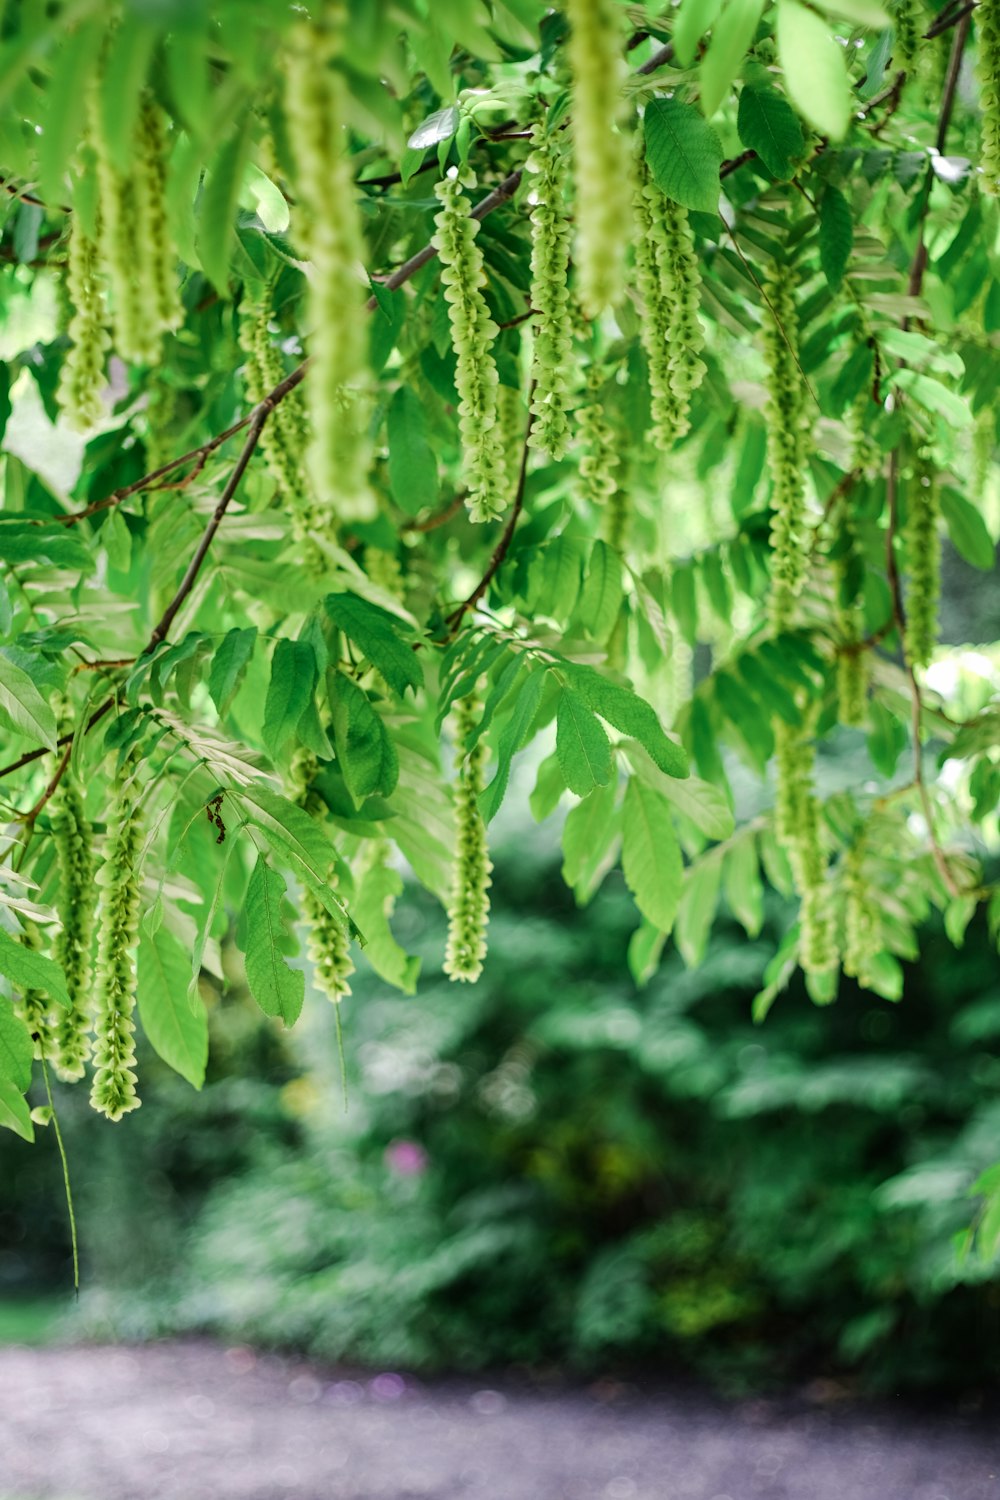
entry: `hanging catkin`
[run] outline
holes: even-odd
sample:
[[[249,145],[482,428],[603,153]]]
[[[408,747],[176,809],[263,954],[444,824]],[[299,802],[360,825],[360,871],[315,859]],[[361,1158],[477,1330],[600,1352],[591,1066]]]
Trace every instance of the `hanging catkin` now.
[[[529,444],[547,452],[556,461],[565,455],[569,433],[567,400],[573,328],[568,283],[571,230],[566,201],[567,189],[566,152],[556,137],[547,134],[544,123],[534,125],[531,151],[524,168],[535,177],[530,197],[532,242],[531,263],[531,306],[534,310],[532,362],[533,397],[531,407],[534,419]]]
[[[57,393],[58,404],[68,425],[76,430],[85,430],[99,421],[104,414],[102,395],[105,385],[104,363],[109,341],[105,326],[105,311],[97,244],[86,233],[80,220],[77,216],[71,223],[67,254],[66,287],[73,310],[68,329],[71,346],[63,363]]]
[[[642,133],[636,136],[636,185],[634,202],[637,232],[635,250],[637,282],[644,306],[640,332],[647,363],[651,397],[652,434],[658,446],[665,450],[690,429],[689,412],[691,395],[704,377],[705,366],[699,355],[705,338],[698,314],[701,277],[686,209],[666,198],[651,177],[646,163]]]
[[[770,624],[776,632],[787,628],[791,623],[795,601],[802,587],[806,569],[804,477],[806,455],[804,429],[806,387],[799,365],[794,271],[788,265],[775,263],[764,285],[769,305],[765,308],[764,343],[767,366],[768,457],[772,483]]]
[[[90,1054],[90,1028],[91,950],[93,931],[93,887],[94,867],[91,829],[79,786],[71,773],[64,776],[53,798],[53,829],[60,879],[59,912],[61,928],[55,944],[54,956],[64,972],[69,1003],[59,1015],[55,1040],[56,1070],[62,1079],[82,1078],[85,1063]]]
[[[55,1044],[53,1012],[56,1008],[47,994],[31,988],[15,993],[14,1004],[15,1012],[27,1027],[32,1036],[34,1045],[33,1054],[36,1059],[47,1059],[52,1055]],[[40,934],[34,924],[28,924],[23,932],[22,941],[25,948],[35,951],[41,948]]]
[[[620,455],[615,433],[604,412],[604,375],[596,360],[592,360],[587,370],[584,393],[576,414],[580,453],[578,468],[581,495],[590,504],[601,507],[614,500],[618,493],[617,475],[620,463]],[[616,515],[614,530],[624,533],[625,517]]]
[[[455,731],[459,760],[455,790],[456,840],[451,896],[448,909],[448,932],[444,970],[452,980],[471,982],[480,977],[487,949],[486,932],[490,909],[489,891],[492,866],[489,858],[486,828],[479,810],[478,797],[483,788],[487,751],[482,737],[471,751],[465,752],[465,739],[478,722],[482,706],[475,694],[458,701],[455,711]]]
[[[98,925],[98,952],[95,978],[96,994],[93,1060],[95,1070],[90,1098],[93,1108],[115,1122],[140,1105],[136,1086],[133,1014],[136,1000],[136,972],[134,951],[138,938],[139,889],[137,863],[140,839],[138,815],[129,795],[119,789],[109,816],[103,862],[96,876],[99,890]]]
[[[870,967],[881,946],[876,919],[878,906],[864,872],[865,845],[863,835],[849,847],[843,858],[841,872],[844,935],[843,944],[843,968],[846,976],[856,978],[861,985],[868,984]]]
[[[1000,193],[1000,0],[981,0],[975,12],[978,35],[978,72],[980,87],[981,131],[981,184],[986,191],[995,195]]]
[[[787,854],[800,900],[800,963],[805,973],[822,973],[833,967],[837,959],[835,928],[830,892],[826,882],[826,864],[820,833],[820,811],[813,784],[814,766],[814,747],[808,725],[797,729],[778,719],[774,724],[776,778],[775,831]]]
[[[474,176],[467,172],[460,177],[454,168],[434,188],[442,208],[435,218],[436,232],[432,239],[440,259],[456,366],[455,383],[459,398],[459,422],[470,519],[477,522],[494,520],[506,509],[505,459],[498,419],[498,375],[491,347],[497,331],[482,293],[486,280],[482,254],[475,240],[480,224],[471,218],[461,187],[474,185]]]
[[[297,388],[288,393],[272,412],[262,431],[261,445],[268,467],[291,521],[293,535],[301,540],[319,521],[304,465],[309,438],[309,425],[301,389]],[[246,356],[243,374],[247,398],[255,405],[280,383],[285,373],[279,352],[271,337],[268,299],[241,306],[238,343]]]
[[[921,458],[917,463],[906,493],[907,514],[905,532],[905,541],[908,563],[908,582],[906,602],[905,654],[912,666],[927,666],[937,643],[941,548],[938,526],[940,511],[937,478],[926,460]]]
[[[342,521],[371,520],[377,508],[368,481],[369,336],[361,268],[364,262],[364,244],[346,140],[347,97],[345,79],[335,64],[341,50],[345,15],[342,4],[328,6],[323,25],[303,22],[293,29],[285,61],[285,115],[297,171],[298,237],[311,266],[309,301],[311,371],[307,388],[312,434],[308,460],[312,483],[321,506]]]
[[[306,934],[306,950],[313,969],[313,980],[316,988],[334,1004],[351,993],[349,978],[355,968],[350,952],[350,937],[345,924],[332,915],[309,887],[303,886],[300,907]],[[294,757],[289,772],[292,795],[299,806],[314,817],[322,813],[323,801],[311,787],[319,766],[317,758],[310,751],[298,751]],[[327,884],[332,892],[337,888],[336,868],[331,864],[327,874]]]
[[[629,146],[623,130],[623,28],[624,10],[613,0],[566,0],[566,13],[571,27],[566,50],[573,82],[572,124],[577,227],[575,257],[579,273],[579,295],[587,318],[595,318],[622,296],[625,285],[625,254],[631,238]]]
[[[128,174],[121,171],[114,161],[96,109],[92,113],[98,194],[101,260],[108,281],[115,349],[123,358],[150,365],[159,359],[163,332],[178,327],[183,315],[176,284],[176,252],[170,239],[165,204],[165,137],[159,107],[147,97],[143,100],[137,125],[133,164]]]

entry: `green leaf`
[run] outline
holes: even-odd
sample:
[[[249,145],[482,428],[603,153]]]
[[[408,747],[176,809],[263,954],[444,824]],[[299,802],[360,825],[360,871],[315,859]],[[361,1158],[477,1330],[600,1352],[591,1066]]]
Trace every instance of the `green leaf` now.
[[[630,937],[627,958],[628,966],[637,987],[643,989],[659,968],[663,950],[668,934],[661,931],[644,919]]]
[[[689,774],[687,758],[683,748],[667,736],[653,708],[630,689],[609,681],[593,668],[574,663],[566,663],[564,670],[574,689],[591,709],[618,731],[640,741],[656,765],[668,776],[683,778]]]
[[[942,486],[940,493],[941,510],[952,542],[962,557],[974,567],[988,571],[994,568],[996,560],[995,546],[980,512],[956,490],[949,486]]]
[[[851,102],[848,76],[843,48],[836,42],[827,23],[796,0],[777,0],[776,38],[788,94],[805,119],[823,134],[834,140],[840,140],[846,133],[850,118]]]
[[[366,935],[365,957],[382,979],[409,995],[414,994],[421,965],[421,958],[409,954],[399,945],[388,923],[396,898],[404,891],[403,875],[383,858],[374,858],[362,872],[352,907],[353,916]]]
[[[900,721],[875,697],[869,704],[870,729],[867,740],[869,754],[875,768],[886,778],[893,777],[899,757],[906,745],[908,738],[906,730]]]
[[[29,1107],[21,1092],[10,1079],[0,1077],[0,1127],[9,1129],[28,1142],[34,1142],[34,1131]]]
[[[203,1085],[208,1053],[208,1026],[205,1008],[197,992],[191,993],[191,964],[189,955],[173,935],[162,927],[152,936],[141,933],[137,956],[137,1002],[143,1029],[152,1047],[163,1060],[197,1089]]]
[[[590,899],[611,863],[610,855],[619,832],[620,818],[616,813],[617,781],[611,779],[603,786],[599,786],[569,811],[563,826],[562,845],[564,857],[562,870],[564,881],[573,889],[579,904],[584,904]]]
[[[0,973],[19,989],[37,989],[48,995],[59,1004],[68,1006],[69,1000],[62,968],[54,961],[28,947],[5,931],[0,930]]]
[[[953,427],[964,428],[970,425],[972,417],[967,401],[933,377],[909,368],[900,368],[891,372],[889,377],[892,382],[928,411],[943,418]]]
[[[56,749],[57,729],[55,716],[27,673],[0,651],[0,723],[5,723],[17,733],[39,741],[52,751]]]
[[[256,643],[257,631],[255,625],[244,628],[233,628],[225,636],[212,661],[208,681],[208,690],[220,716],[225,716],[243,680]]]
[[[723,790],[709,782],[690,776],[684,779],[676,779],[665,775],[654,764],[641,745],[628,741],[626,748],[630,763],[643,781],[663,795],[709,839],[726,839],[732,834],[734,827],[734,815],[728,799]]]
[[[233,238],[253,115],[252,109],[244,108],[235,112],[236,128],[233,134],[223,143],[213,160],[201,196],[196,238],[198,252],[203,270],[222,297],[228,297],[230,248]]]
[[[326,595],[324,606],[330,618],[354,643],[385,680],[391,691],[401,698],[408,687],[417,690],[423,683],[423,673],[417,655],[409,642],[401,639],[401,634],[411,634],[409,627],[390,613],[351,592]]]
[[[34,1046],[31,1034],[26,1024],[15,1013],[10,999],[0,998],[0,1078],[9,1080],[22,1094],[30,1087]]]
[[[291,945],[280,908],[286,889],[284,880],[259,854],[247,888],[238,938],[244,955],[248,986],[254,999],[264,1013],[270,1016],[280,1016],[287,1026],[293,1025],[300,1014],[304,998],[304,972],[289,966],[283,955]]]
[[[458,108],[454,106],[449,106],[431,113],[411,134],[407,140],[406,145],[409,150],[424,153],[432,147],[450,139],[456,134],[461,117]]]
[[[703,959],[717,908],[722,870],[721,857],[708,856],[689,868],[686,874],[683,892],[678,905],[674,934],[676,944],[688,968],[695,968]]]
[[[819,219],[819,246],[821,267],[828,283],[834,289],[839,287],[851,255],[854,233],[853,221],[849,204],[843,193],[831,186],[827,186],[820,204]]]
[[[755,152],[769,172],[780,181],[788,180],[805,154],[805,139],[800,122],[786,99],[774,89],[745,85],[741,91],[738,110],[737,127],[742,144]],[[749,434],[763,430],[751,428]]]
[[[363,690],[342,672],[332,677],[331,690],[332,725],[338,764],[350,794],[358,805],[369,796],[377,794],[390,796],[397,785],[399,774],[398,757],[384,722]]]
[[[605,785],[611,778],[613,767],[611,747],[606,733],[585,702],[569,688],[560,695],[557,711],[557,753],[567,787],[578,796],[584,797],[597,786]]]
[[[729,0],[722,21],[714,28],[709,46],[699,70],[699,80],[702,108],[707,118],[714,115],[725,98],[752,42],[764,8],[765,0]]]
[[[676,58],[684,69],[691,66],[702,38],[714,24],[722,8],[724,0],[682,0],[674,21],[672,39]]]
[[[713,214],[717,213],[720,193],[719,172],[724,156],[720,137],[695,107],[671,98],[652,100],[647,106],[644,118],[644,130],[648,163],[654,180],[667,197],[687,208]]]
[[[528,741],[541,700],[546,676],[544,672],[535,669],[525,680],[516,698],[514,708],[499,738],[496,748],[497,768],[493,779],[480,795],[479,806],[484,822],[489,823],[499,809],[507,788],[513,756]]]
[[[394,501],[407,515],[416,516],[422,509],[432,508],[437,504],[439,492],[437,462],[429,441],[426,414],[423,404],[413,391],[404,386],[396,391],[389,405],[387,416],[387,430],[389,450],[389,482]]]
[[[326,911],[354,931],[355,927],[342,904],[329,887],[329,870],[336,860],[336,852],[315,820],[299,806],[262,784],[255,784],[231,793],[239,802],[251,823],[262,831],[277,853],[285,858],[318,898]]]
[[[79,535],[63,526],[28,525],[20,521],[0,519],[0,559],[10,564],[29,563],[36,564],[44,559],[53,565],[87,573],[93,570],[93,557]]]
[[[683,882],[683,863],[668,804],[662,796],[637,777],[631,777],[627,785],[623,809],[623,828],[622,867],[625,880],[635,899],[640,912],[660,931],[669,933],[674,923]]]
[[[83,136],[87,109],[88,90],[80,86],[80,79],[92,78],[100,46],[107,36],[107,27],[95,19],[89,19],[66,31],[53,66],[46,91],[46,107],[44,127],[38,145],[39,185],[46,201],[55,204],[66,201],[66,172]]]
[[[617,619],[623,596],[621,559],[604,541],[599,540],[594,543],[589,562],[587,574],[580,594],[575,617],[582,629],[593,639],[602,643],[606,641]]]
[[[144,17],[137,16],[134,12],[122,18],[114,29],[106,32],[108,44],[103,66],[103,76],[110,84],[95,91],[102,135],[112,162],[118,173],[127,174],[133,163],[135,126],[139,115],[141,96],[154,46],[157,40],[157,29]],[[75,86],[83,93],[82,79],[78,78]]]
[[[315,652],[308,642],[283,638],[277,642],[272,658],[270,676],[266,699],[262,738],[273,760],[277,760],[285,743],[294,731],[312,698],[317,672]]]
[[[880,30],[888,27],[892,24],[892,20],[886,9],[870,0],[817,0],[818,6],[832,16],[844,18],[858,25]]]
[[[732,912],[752,940],[759,935],[763,922],[763,890],[755,839],[751,833],[738,839],[726,855],[724,866],[724,887],[726,899]]]

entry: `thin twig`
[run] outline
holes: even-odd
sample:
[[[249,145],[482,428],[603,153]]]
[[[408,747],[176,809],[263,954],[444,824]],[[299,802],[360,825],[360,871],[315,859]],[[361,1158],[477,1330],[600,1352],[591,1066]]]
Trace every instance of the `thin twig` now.
[[[966,13],[957,22],[942,96],[935,142],[936,153],[943,154],[956,96],[963,54],[970,27],[970,14]],[[934,174],[929,164],[918,210],[918,238],[908,282],[908,296],[920,297],[928,259],[925,230]]]
[[[466,497],[464,492],[460,492],[442,509],[434,513],[423,521],[416,521],[405,524],[401,529],[407,533],[426,533],[446,524],[462,511]]]
[[[959,5],[957,9],[952,6],[946,6],[924,34],[925,39],[932,40],[971,15],[978,5],[978,0],[966,0],[966,3]]]

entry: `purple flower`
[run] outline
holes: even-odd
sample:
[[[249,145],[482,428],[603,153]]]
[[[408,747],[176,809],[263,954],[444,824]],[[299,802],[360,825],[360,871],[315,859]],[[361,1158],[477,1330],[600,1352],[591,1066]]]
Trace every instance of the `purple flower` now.
[[[384,1159],[386,1166],[393,1172],[404,1177],[413,1177],[421,1175],[426,1169],[428,1164],[428,1156],[426,1150],[417,1141],[398,1139],[391,1142],[385,1150]]]

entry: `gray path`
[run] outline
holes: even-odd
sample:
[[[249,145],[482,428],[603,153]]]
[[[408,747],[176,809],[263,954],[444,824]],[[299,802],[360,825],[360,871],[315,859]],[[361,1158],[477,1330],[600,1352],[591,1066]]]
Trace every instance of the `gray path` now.
[[[582,1391],[543,1393],[457,1382],[423,1386],[389,1373],[352,1378],[297,1362],[203,1344],[171,1344],[140,1348],[0,1349],[0,1497],[4,1500],[1000,1500],[1000,1438],[983,1419],[935,1418],[756,1401],[728,1406],[701,1396],[640,1396],[607,1382]]]

